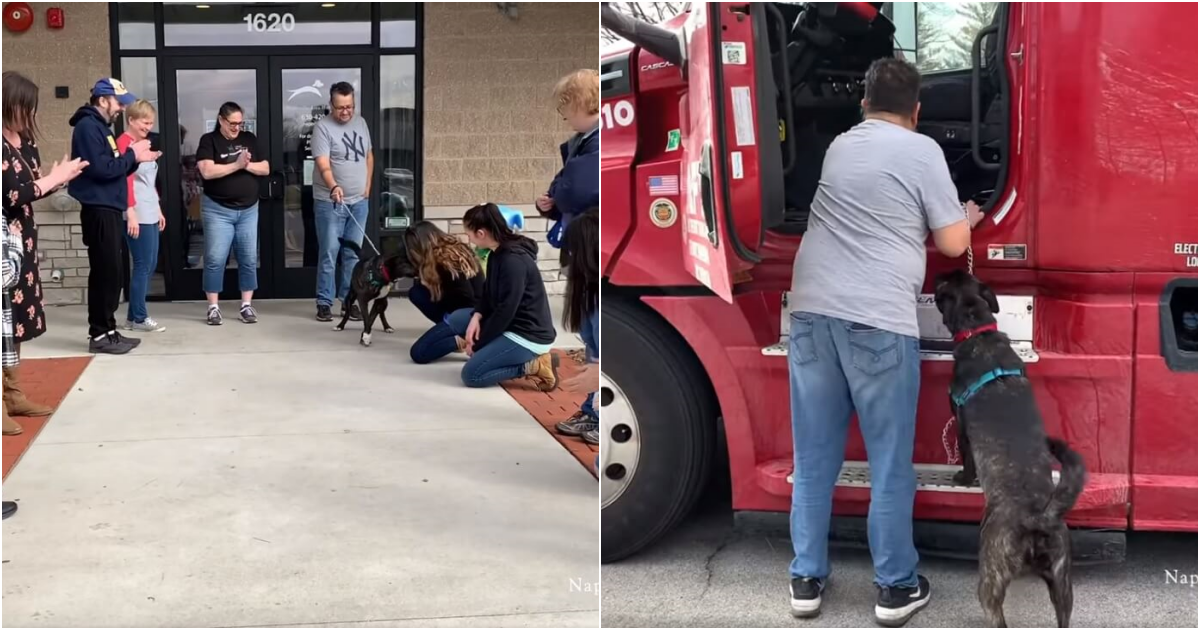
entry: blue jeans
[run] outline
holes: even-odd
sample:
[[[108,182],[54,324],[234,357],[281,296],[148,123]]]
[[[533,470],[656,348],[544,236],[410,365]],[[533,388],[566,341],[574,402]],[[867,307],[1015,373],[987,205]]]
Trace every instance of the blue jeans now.
[[[487,387],[503,381],[525,376],[525,364],[539,356],[502,335],[475,351],[462,368],[461,377],[466,387]],[[450,314],[419,338],[410,349],[410,355],[415,364],[427,364],[448,355],[457,349],[455,337],[464,337],[475,310],[467,308],[458,310]]]
[[[595,311],[584,317],[581,333],[586,346],[587,362],[592,363],[599,363],[599,312]],[[598,416],[594,406],[595,392],[590,392],[581,407],[581,411],[594,418]]]
[[[443,308],[438,303],[434,302],[430,290],[427,288],[417,278],[409,291],[409,298],[413,305],[428,319],[435,324],[443,321],[447,314]]]
[[[125,234],[132,259],[132,265],[127,313],[126,320],[142,324],[148,316],[146,301],[150,278],[157,266],[160,237],[158,223],[152,224],[139,224],[139,236],[135,238]]]
[[[258,204],[242,210],[224,207],[207,196],[203,196],[201,206],[205,240],[205,256],[203,278],[203,288],[206,293],[222,293],[224,275],[231,248],[234,249],[238,266],[239,289],[243,292],[257,290],[258,210]]]
[[[313,203],[319,251],[317,274],[316,300],[318,305],[332,306],[334,298],[344,300],[348,294],[353,270],[359,259],[358,255],[352,249],[342,248],[338,239],[341,238],[361,246],[365,236],[363,230],[368,219],[369,202],[366,198],[350,206],[335,205],[333,201],[316,199]],[[339,251],[341,262],[340,273],[335,276]]]
[[[871,498],[868,520],[868,537],[875,570],[875,583],[885,586],[916,586],[918,557],[913,540],[912,516],[917,476],[912,463],[920,371],[919,340],[820,314],[791,313],[789,357],[794,458],[795,470],[790,524],[795,557],[789,569],[792,577],[828,578],[830,571],[827,550],[834,487],[843,463],[846,439],[852,411],[857,412],[871,471]]]

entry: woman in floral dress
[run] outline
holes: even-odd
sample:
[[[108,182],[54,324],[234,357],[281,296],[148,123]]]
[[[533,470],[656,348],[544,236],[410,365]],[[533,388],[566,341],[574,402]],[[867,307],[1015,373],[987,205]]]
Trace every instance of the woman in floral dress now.
[[[12,306],[13,348],[4,349],[19,353],[20,344],[42,335],[46,329],[42,290],[37,259],[37,229],[32,202],[48,195],[78,175],[86,164],[80,160],[69,160],[66,155],[61,162],[56,162],[47,174],[43,173],[35,139],[37,135],[36,115],[38,102],[38,88],[30,80],[16,72],[7,71],[3,73],[2,98],[3,124],[3,151],[0,163],[3,173],[3,217],[12,238],[22,240],[24,252],[17,283],[7,293],[7,306]],[[16,416],[47,416],[54,410],[28,400],[21,389],[17,366],[5,366],[3,370],[3,401],[8,414]]]

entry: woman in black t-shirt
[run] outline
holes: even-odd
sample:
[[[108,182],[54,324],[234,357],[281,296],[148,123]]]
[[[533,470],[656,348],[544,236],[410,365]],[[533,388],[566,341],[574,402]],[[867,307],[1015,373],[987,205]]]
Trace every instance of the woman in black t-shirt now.
[[[217,128],[201,137],[196,152],[197,167],[203,180],[202,213],[205,242],[203,285],[208,301],[207,324],[219,325],[223,322],[218,302],[230,250],[236,241],[235,251],[241,295],[240,319],[246,323],[257,323],[257,315],[251,304],[253,293],[257,286],[258,214],[259,178],[269,174],[269,164],[259,147],[255,135],[243,130],[245,119],[243,110],[236,103],[226,102],[219,110]]]

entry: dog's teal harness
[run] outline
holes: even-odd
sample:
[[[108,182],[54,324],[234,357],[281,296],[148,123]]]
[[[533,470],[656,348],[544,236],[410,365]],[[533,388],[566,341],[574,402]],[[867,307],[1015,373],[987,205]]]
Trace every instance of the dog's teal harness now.
[[[1010,376],[1025,376],[1024,369],[1010,369],[996,368],[982,375],[969,387],[964,391],[956,395],[951,389],[951,398],[956,407],[961,407],[988,384],[1003,377]]]
[[[1000,378],[1008,376],[1025,376],[1024,370],[1016,368],[1012,369],[996,368],[980,376],[970,387],[956,395],[950,390],[952,402],[957,407],[961,407],[988,384]],[[960,344],[973,337],[985,332],[997,331],[997,326],[994,322],[976,328],[961,331],[955,335],[955,341]]]

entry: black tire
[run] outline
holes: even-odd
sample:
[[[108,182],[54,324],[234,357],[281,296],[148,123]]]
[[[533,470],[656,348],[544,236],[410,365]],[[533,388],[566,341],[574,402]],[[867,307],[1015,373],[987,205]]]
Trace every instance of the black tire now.
[[[605,375],[625,394],[637,418],[641,445],[636,469],[620,497],[602,512],[602,563],[615,562],[638,552],[670,531],[694,506],[709,477],[712,465],[719,409],[706,373],[684,340],[657,315],[643,305],[618,298],[605,297],[601,313],[604,357],[601,366]],[[602,406],[607,397],[601,396]]]

